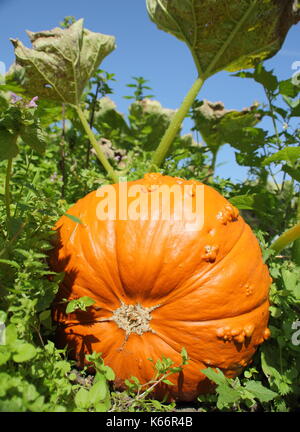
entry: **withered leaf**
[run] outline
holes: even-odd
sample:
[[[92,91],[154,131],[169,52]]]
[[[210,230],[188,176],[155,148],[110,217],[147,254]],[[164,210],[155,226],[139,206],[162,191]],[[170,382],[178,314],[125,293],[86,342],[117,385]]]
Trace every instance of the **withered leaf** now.
[[[19,40],[13,39],[11,40],[15,48],[16,63],[24,68],[24,72],[22,85],[31,95],[37,95],[41,98],[63,102],[75,105],[79,103],[83,91],[86,85],[88,80],[96,70],[101,62],[115,47],[115,37],[93,32],[83,28],[83,18],[72,24],[68,29],[55,28],[49,31],[43,31],[34,33],[29,31],[27,32],[32,43],[32,48],[30,49],[24,46]]]

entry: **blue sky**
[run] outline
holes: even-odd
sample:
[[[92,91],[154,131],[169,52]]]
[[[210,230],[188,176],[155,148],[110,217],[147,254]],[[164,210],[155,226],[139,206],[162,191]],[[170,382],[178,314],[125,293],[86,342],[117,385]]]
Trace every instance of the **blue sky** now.
[[[132,76],[142,76],[148,80],[156,99],[165,107],[177,109],[196,76],[196,70],[188,49],[184,44],[172,36],[157,29],[148,17],[144,0],[87,0],[83,1],[65,0],[53,0],[45,2],[38,0],[0,0],[0,26],[1,30],[0,49],[0,60],[8,67],[14,60],[13,48],[8,38],[19,38],[25,45],[30,46],[25,30],[37,31],[50,29],[58,26],[65,16],[72,15],[77,19],[84,18],[86,29],[116,36],[117,49],[102,62],[102,68],[116,75],[117,81],[112,85],[115,93],[112,97],[121,112],[126,113],[129,101],[122,97],[130,93],[130,89],[126,87]],[[251,81],[232,77],[228,73],[222,72],[208,79],[199,95],[200,99],[208,99],[212,101],[223,101],[227,109],[241,109],[250,105],[255,101],[264,102],[264,96],[261,86]],[[289,78],[293,75],[292,64],[296,61],[300,61],[299,24],[291,29],[281,50],[276,56],[266,62],[267,67],[274,70],[281,80]],[[235,163],[234,151],[225,145],[219,154],[217,174],[223,177],[229,177],[234,181],[245,178],[246,170]],[[184,126],[184,132],[188,132],[190,124],[187,119]]]

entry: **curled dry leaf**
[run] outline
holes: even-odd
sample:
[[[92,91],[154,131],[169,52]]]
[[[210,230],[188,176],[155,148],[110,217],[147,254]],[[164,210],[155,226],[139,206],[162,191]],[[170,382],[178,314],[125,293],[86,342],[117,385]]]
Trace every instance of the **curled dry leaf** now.
[[[252,67],[257,63],[276,54],[281,47],[284,41],[289,28],[300,20],[300,10],[295,6],[299,3],[294,0],[230,0],[147,0],[147,7],[150,17],[160,29],[172,34],[182,41],[186,42],[192,53],[200,76],[207,77],[221,70],[235,71]]]
[[[194,113],[194,118],[196,126],[208,146],[211,147],[217,148],[226,143],[232,143],[236,138],[236,134],[240,134],[237,136],[240,140],[243,128],[254,127],[261,119],[261,115],[256,104],[249,107],[245,108],[240,111],[225,108],[223,102],[212,102],[207,100],[203,100],[202,104],[195,108]]]
[[[63,102],[75,105],[79,103],[81,95],[88,80],[96,70],[101,62],[115,47],[115,37],[93,32],[83,28],[83,20],[82,18],[66,29],[56,28],[49,31],[43,31],[34,33],[29,31],[27,33],[32,43],[32,49],[27,48],[18,39],[11,39],[15,49],[16,63],[24,68],[24,75],[22,84],[28,92],[41,98]]]

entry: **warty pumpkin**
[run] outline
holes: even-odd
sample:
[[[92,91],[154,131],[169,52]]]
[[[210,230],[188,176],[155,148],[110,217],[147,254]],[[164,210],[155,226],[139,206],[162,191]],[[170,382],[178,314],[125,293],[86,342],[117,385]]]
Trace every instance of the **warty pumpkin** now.
[[[106,204],[117,210],[119,204],[109,202],[110,198],[96,191],[90,193],[75,204],[67,213],[80,219],[81,223],[64,215],[57,223],[58,242],[50,256],[50,264],[54,270],[65,274],[53,306],[53,319],[57,326],[57,343],[61,346],[68,346],[72,357],[82,366],[85,354],[94,351],[101,352],[105,363],[114,369],[116,375],[115,388],[124,388],[124,380],[133,376],[146,384],[153,376],[153,365],[149,358],[155,361],[163,356],[170,358],[178,365],[181,361],[180,353],[183,347],[188,351],[189,359],[182,372],[168,377],[175,385],[160,384],[156,390],[156,397],[161,398],[168,390],[170,399],[192,401],[198,394],[212,391],[213,385],[200,370],[209,367],[220,368],[227,377],[236,377],[250,361],[257,348],[271,334],[267,328],[269,313],[268,291],[271,280],[256,237],[235,208],[213,188],[196,181],[190,181],[152,173],[139,180],[126,183],[127,188],[134,186],[149,198],[160,185],[190,187],[188,194],[196,200],[195,187],[201,185],[204,199],[202,211],[203,223],[199,230],[186,229],[187,217],[176,218],[176,198],[170,200],[170,220],[165,220],[161,217],[163,200],[158,201],[152,208],[157,217],[123,220],[116,211],[117,217],[105,220],[97,218],[97,207],[106,200]],[[86,310],[66,314],[66,305],[61,299],[74,299],[87,295],[95,300],[95,304]],[[111,185],[118,196],[122,184]],[[127,209],[131,206],[134,198],[128,196]]]

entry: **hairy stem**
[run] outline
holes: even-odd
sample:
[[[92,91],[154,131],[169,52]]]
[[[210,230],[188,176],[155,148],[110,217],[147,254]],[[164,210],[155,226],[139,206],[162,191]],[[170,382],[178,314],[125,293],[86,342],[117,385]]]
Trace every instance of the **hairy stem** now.
[[[110,164],[102,150],[101,147],[97,141],[94,134],[91,129],[87,120],[84,114],[79,105],[75,106],[75,107],[82,124],[85,131],[94,149],[99,160],[103,166],[110,178],[116,183],[118,182],[118,177],[113,168]]]
[[[198,94],[205,81],[202,77],[198,77],[192,86],[182,103],[179,109],[174,116],[171,122],[160,143],[153,155],[152,160],[150,166],[150,171],[161,165],[164,160],[169,149],[179,130],[182,123]]]

